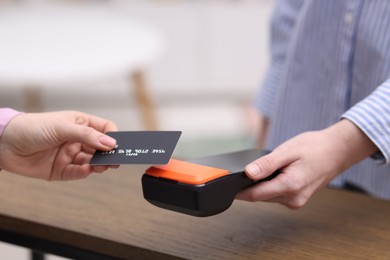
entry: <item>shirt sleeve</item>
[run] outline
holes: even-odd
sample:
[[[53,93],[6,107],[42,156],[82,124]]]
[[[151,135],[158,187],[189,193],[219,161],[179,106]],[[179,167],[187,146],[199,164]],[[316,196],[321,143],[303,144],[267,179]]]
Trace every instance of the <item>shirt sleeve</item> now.
[[[350,120],[359,127],[378,148],[380,152],[372,157],[381,159],[385,163],[390,163],[390,78],[382,84],[369,96],[358,103],[342,115],[342,117]]]
[[[16,115],[21,114],[21,112],[14,110],[10,108],[0,108],[0,138],[4,130],[7,125]]]
[[[302,0],[279,0],[276,4],[271,20],[270,37],[270,45],[271,61],[263,82],[261,87],[256,95],[254,102],[254,106],[266,117],[271,118],[275,107],[275,103],[277,99],[278,92],[282,79],[289,47],[294,29],[302,6],[304,1]]]

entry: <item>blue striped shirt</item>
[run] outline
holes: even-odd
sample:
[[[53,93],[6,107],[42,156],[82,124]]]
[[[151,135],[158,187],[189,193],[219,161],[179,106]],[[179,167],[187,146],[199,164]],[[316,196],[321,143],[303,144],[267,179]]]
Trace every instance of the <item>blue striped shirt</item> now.
[[[347,182],[361,187],[373,196],[390,199],[390,30],[390,0],[279,0],[276,5],[271,21],[271,63],[261,88],[255,99],[255,105],[259,111],[270,119],[270,127],[265,149],[274,149],[277,145],[302,132],[323,129],[335,123],[342,118],[347,118],[356,124],[378,147],[379,161],[369,158],[350,168],[330,183],[335,186],[342,186]]]

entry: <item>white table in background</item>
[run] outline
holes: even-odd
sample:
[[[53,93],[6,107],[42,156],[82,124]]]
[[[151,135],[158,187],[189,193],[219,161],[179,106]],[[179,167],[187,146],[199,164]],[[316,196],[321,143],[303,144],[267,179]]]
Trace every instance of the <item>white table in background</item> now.
[[[77,85],[81,82],[117,77],[128,77],[130,85],[135,88],[135,93],[146,129],[156,129],[157,125],[155,113],[150,94],[146,86],[143,73],[156,59],[162,51],[163,42],[160,34],[156,29],[105,8],[81,5],[65,6],[32,6],[17,5],[0,9],[0,85],[23,87],[26,94],[26,111],[43,111],[41,90],[47,87],[58,87],[66,85]]]

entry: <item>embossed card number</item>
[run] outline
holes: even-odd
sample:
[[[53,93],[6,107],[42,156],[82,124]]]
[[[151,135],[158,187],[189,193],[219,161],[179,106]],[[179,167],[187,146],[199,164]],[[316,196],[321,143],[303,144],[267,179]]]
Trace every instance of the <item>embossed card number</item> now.
[[[125,132],[112,132],[106,133],[117,140],[117,144],[116,148],[110,151],[96,151],[91,160],[90,165],[107,165],[130,164],[166,164],[169,160],[180,137],[181,133],[180,131],[127,131]]]

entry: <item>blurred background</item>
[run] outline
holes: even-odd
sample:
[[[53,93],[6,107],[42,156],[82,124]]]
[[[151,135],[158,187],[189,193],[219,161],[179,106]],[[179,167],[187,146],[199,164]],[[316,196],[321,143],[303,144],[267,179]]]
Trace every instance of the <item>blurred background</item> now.
[[[268,24],[275,0],[0,0],[0,106],[26,111],[78,110],[107,118],[118,124],[120,130],[182,130],[182,135],[175,151],[174,157],[190,158],[251,148],[255,146],[255,134],[257,126],[256,115],[251,106],[255,95],[258,90],[269,59],[268,46]],[[28,259],[28,250],[0,243],[0,259]],[[48,259],[60,259],[50,255]]]

